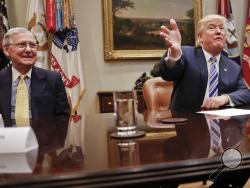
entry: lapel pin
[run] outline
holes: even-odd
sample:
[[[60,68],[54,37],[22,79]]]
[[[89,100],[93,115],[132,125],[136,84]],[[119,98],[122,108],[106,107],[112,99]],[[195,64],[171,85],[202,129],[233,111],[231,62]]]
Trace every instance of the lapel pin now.
[[[225,67],[224,69],[225,73],[227,70]]]

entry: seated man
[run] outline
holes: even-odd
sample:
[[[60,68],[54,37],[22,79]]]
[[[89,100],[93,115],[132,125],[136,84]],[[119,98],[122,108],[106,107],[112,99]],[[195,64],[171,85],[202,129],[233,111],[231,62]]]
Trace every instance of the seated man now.
[[[171,30],[164,26],[161,27],[160,35],[165,41],[166,46],[169,50],[163,57],[160,64],[160,74],[163,79],[170,81],[174,81],[174,87],[170,107],[172,109],[198,109],[202,108],[209,109],[214,109],[222,107],[226,105],[237,106],[250,104],[250,92],[242,78],[241,69],[239,65],[222,54],[221,53],[225,45],[226,39],[226,19],[219,15],[207,15],[198,22],[197,28],[196,47],[185,46],[181,47],[181,36],[176,23],[173,19],[170,20]]]
[[[63,115],[70,116],[70,108],[68,102],[65,88],[60,73],[42,69],[34,66],[37,58],[37,44],[35,36],[30,31],[25,28],[16,27],[9,30],[3,37],[3,49],[6,56],[10,59],[12,66],[6,70],[0,72],[0,112],[4,119],[15,119],[19,118],[26,119],[36,119],[40,117],[56,116]]]

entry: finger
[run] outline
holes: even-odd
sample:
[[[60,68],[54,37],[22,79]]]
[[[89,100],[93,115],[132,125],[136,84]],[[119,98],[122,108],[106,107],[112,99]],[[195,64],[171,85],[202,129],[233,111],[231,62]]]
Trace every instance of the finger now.
[[[204,103],[201,108],[206,110],[210,108],[209,107],[207,103]]]
[[[203,108],[208,109],[213,109],[214,107],[214,103],[213,98],[208,98],[204,101]]]
[[[209,105],[208,103],[209,109],[215,109],[216,107],[216,102],[212,97],[210,101],[209,99]]]
[[[163,26],[161,26],[161,32],[165,32],[163,33],[169,34],[170,32],[170,31],[167,27]]]
[[[172,46],[172,42],[168,40],[165,40],[165,44],[167,48],[171,48]]]
[[[160,32],[160,35],[164,40],[167,47],[171,47],[172,45],[171,39],[170,39],[168,35],[162,32]]]
[[[168,34],[164,33],[165,32],[160,32],[159,34],[162,38],[166,39],[164,38],[168,37]]]
[[[171,47],[172,46],[172,42],[169,36],[165,37],[164,41],[165,39],[165,43],[167,47]]]
[[[207,109],[207,104],[208,106],[209,99],[207,99],[209,98],[205,99],[201,107],[202,108]]]
[[[217,97],[210,98],[212,99],[212,105],[214,109],[217,109],[222,105],[223,101],[222,100],[223,98],[217,96]]]
[[[217,109],[220,107],[220,103],[216,102],[214,104],[214,108]]]
[[[216,100],[211,100],[210,107],[212,109],[218,109],[220,107],[220,103]]]
[[[170,24],[172,28],[172,30],[178,30],[178,28],[175,20],[174,19],[170,19]]]

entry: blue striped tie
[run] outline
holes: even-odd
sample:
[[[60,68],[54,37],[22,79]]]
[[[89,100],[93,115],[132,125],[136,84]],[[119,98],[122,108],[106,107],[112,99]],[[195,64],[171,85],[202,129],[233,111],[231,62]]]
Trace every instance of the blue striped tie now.
[[[210,67],[210,71],[209,86],[209,97],[214,97],[218,95],[218,73],[217,69],[216,64],[217,61],[215,57],[211,57],[209,61],[211,62]]]
[[[214,151],[218,151],[220,144],[221,140],[221,136],[219,124],[219,120],[215,119],[211,120],[210,120],[211,136],[211,147]]]

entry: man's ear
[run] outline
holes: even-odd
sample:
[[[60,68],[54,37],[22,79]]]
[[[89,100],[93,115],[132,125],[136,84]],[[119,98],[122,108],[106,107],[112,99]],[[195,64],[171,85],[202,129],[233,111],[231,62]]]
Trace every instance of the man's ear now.
[[[199,35],[198,33],[197,37],[200,44],[204,43],[203,42],[203,40],[200,33]]]
[[[3,46],[3,51],[6,57],[9,57],[9,48],[5,46]]]

